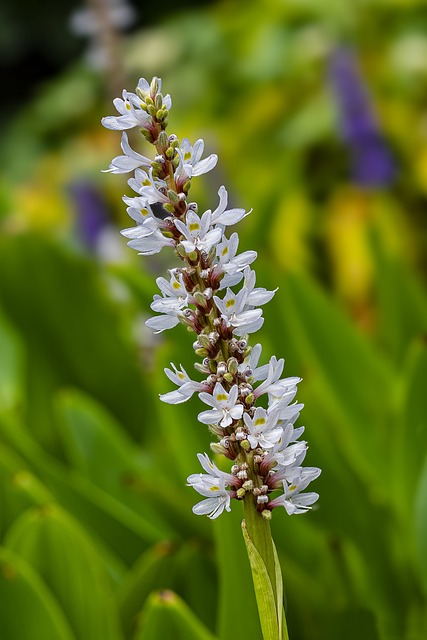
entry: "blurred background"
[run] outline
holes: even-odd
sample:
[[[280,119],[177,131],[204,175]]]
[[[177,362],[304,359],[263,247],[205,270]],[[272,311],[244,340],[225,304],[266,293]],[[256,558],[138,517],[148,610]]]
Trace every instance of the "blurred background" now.
[[[240,504],[213,523],[190,513],[197,496],[185,486],[186,475],[199,471],[195,453],[209,450],[209,433],[196,421],[199,400],[171,408],[158,401],[158,393],[171,389],[162,369],[172,361],[192,370],[192,338],[181,327],[156,337],[144,327],[158,274],[164,275],[172,257],[166,252],[145,260],[127,247],[118,230],[131,225],[120,196],[131,193],[125,177],[100,173],[119,152],[120,134],[102,129],[100,118],[115,111],[110,101],[125,87],[132,91],[140,77],[161,76],[173,103],[168,131],[194,141],[201,136],[220,159],[216,171],[193,182],[192,193],[202,210],[216,206],[218,186],[226,184],[233,205],[254,210],[239,226],[240,250],[257,249],[258,285],[280,290],[265,310],[266,323],[256,338],[264,345],[265,362],[272,353],[285,358],[287,375],[303,375],[298,398],[306,404],[302,417],[310,447],[307,462],[324,470],[314,489],[320,493],[319,509],[298,518],[274,511],[272,526],[283,569],[291,640],[421,640],[427,637],[427,225],[427,8],[424,0],[244,0],[145,3],[141,0],[45,0],[37,10],[32,0],[3,0],[0,7],[1,111],[0,161],[0,636],[6,640],[228,640],[261,638],[252,585],[240,531]],[[136,135],[131,141],[144,154],[150,150]]]

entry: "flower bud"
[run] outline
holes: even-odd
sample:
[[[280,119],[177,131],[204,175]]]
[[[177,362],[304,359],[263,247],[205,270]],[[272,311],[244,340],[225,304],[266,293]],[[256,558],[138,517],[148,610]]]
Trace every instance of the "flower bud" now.
[[[251,446],[248,440],[244,440],[240,442],[240,445],[244,450],[249,451],[251,447]]]
[[[238,370],[238,362],[235,357],[230,357],[227,362],[227,367],[229,372],[234,375],[237,374]]]
[[[227,372],[223,375],[224,381],[225,379],[228,383],[232,383],[234,379],[232,374]]]
[[[236,493],[238,498],[241,499],[245,496],[246,490],[242,487],[238,489]]]
[[[270,521],[272,517],[272,514],[270,510],[266,509],[264,509],[261,513],[262,517],[267,520]]]
[[[153,98],[154,98],[159,91],[160,89],[160,80],[158,77],[154,76],[151,81],[150,86],[150,93]]]
[[[161,131],[158,137],[157,143],[160,148],[161,148],[163,152],[168,149],[169,144],[168,137],[165,131]]]
[[[198,356],[203,357],[207,356],[208,354],[208,353],[207,349],[203,348],[199,348],[195,350],[195,352]]]
[[[167,195],[169,199],[172,204],[176,205],[179,203],[179,199],[177,194],[174,190],[170,189],[167,191]]]
[[[247,406],[249,406],[253,404],[254,400],[254,394],[252,393],[250,393],[245,399],[244,401]]]
[[[198,338],[197,343],[194,344],[197,344],[198,343],[200,348],[200,346],[207,349],[208,348],[212,345],[211,344],[209,338],[206,334],[202,333],[198,336]]]

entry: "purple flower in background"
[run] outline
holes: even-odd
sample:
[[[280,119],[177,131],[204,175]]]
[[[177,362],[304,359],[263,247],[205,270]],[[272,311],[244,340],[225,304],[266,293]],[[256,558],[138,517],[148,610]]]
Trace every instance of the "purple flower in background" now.
[[[367,188],[385,186],[393,181],[396,171],[395,163],[380,129],[378,121],[374,113],[372,102],[357,65],[355,56],[350,49],[340,48],[334,51],[330,59],[329,68],[330,78],[339,112],[341,134],[343,139],[349,147],[352,163],[352,178],[355,183]]]
[[[86,247],[92,250],[96,249],[98,241],[103,230],[108,224],[109,218],[105,200],[95,186],[89,182],[85,181],[79,181],[69,185],[69,193],[75,209],[75,217],[78,236]]]

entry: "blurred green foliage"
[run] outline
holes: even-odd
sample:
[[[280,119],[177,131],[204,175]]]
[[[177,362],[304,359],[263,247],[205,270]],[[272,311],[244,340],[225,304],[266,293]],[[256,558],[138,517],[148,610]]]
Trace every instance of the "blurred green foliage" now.
[[[427,344],[426,241],[427,145],[425,98],[427,91],[427,21],[424,1],[371,0],[343,3],[338,0],[267,0],[263,2],[230,0],[192,13],[177,13],[156,27],[133,35],[123,43],[123,60],[131,88],[140,76],[161,75],[173,99],[171,131],[194,140],[200,135],[221,158],[216,172],[192,187],[201,208],[215,206],[217,188],[224,181],[235,203],[255,211],[240,225],[241,249],[257,249],[258,283],[280,290],[265,311],[266,322],[259,336],[266,355],[285,356],[288,375],[303,375],[298,398],[306,404],[303,414],[310,446],[309,463],[324,468],[316,487],[321,496],[319,510],[293,519],[275,511],[272,526],[284,576],[290,638],[301,639],[421,640],[427,636]],[[4,168],[0,184],[0,634],[6,640],[158,640],[230,640],[261,637],[249,567],[241,534],[239,505],[213,523],[190,513],[195,498],[185,486],[185,477],[198,469],[195,454],[209,449],[209,433],[197,423],[198,400],[172,408],[157,401],[158,393],[169,389],[162,369],[171,361],[192,368],[191,337],[180,328],[156,338],[143,330],[157,277],[172,263],[166,253],[144,261],[131,254],[118,235],[118,226],[129,226],[120,198],[126,181],[98,173],[118,152],[119,137],[100,129],[99,116],[113,111],[101,101],[103,76],[78,63],[41,90],[31,103],[20,106],[0,145]],[[365,190],[350,181],[345,145],[340,141],[336,108],[327,77],[328,55],[343,42],[354,47],[384,134],[396,159],[399,173],[390,188]],[[77,208],[68,187],[83,179],[103,191],[107,230],[117,239],[88,252],[76,231]]]

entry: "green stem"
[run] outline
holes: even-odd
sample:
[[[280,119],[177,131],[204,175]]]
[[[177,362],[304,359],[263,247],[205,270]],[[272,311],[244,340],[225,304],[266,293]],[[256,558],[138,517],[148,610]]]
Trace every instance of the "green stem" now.
[[[246,527],[248,534],[261,557],[266,568],[271,584],[276,604],[276,608],[278,619],[281,617],[282,629],[280,636],[276,640],[289,640],[286,620],[283,603],[278,601],[277,594],[278,589],[277,580],[282,581],[280,570],[278,576],[276,572],[275,551],[274,544],[271,533],[270,522],[261,516],[257,510],[251,493],[247,493],[243,500],[244,506],[244,514]],[[260,607],[258,607],[260,618],[262,614]],[[279,589],[283,588],[280,585]]]
[[[248,533],[251,539],[261,556],[267,569],[268,574],[270,578],[275,597],[277,597],[274,557],[273,544],[271,533],[270,522],[261,516],[256,509],[253,498],[252,493],[246,493],[244,500],[244,516]]]

